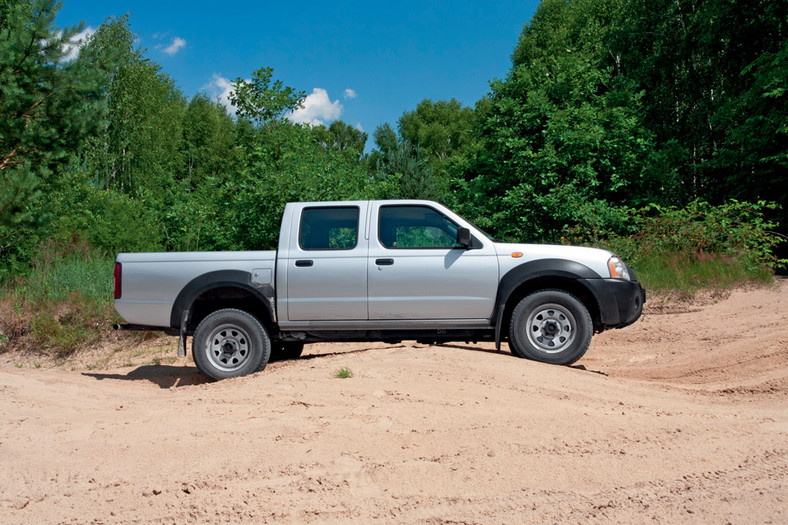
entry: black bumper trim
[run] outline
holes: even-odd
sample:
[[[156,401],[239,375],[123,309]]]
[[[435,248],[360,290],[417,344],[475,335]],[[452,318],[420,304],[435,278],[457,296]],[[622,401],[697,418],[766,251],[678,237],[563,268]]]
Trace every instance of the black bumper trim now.
[[[632,324],[641,316],[646,297],[645,290],[638,281],[626,281],[618,279],[584,279],[583,281],[592,291],[598,301],[600,316],[600,322],[603,328],[621,328]]]

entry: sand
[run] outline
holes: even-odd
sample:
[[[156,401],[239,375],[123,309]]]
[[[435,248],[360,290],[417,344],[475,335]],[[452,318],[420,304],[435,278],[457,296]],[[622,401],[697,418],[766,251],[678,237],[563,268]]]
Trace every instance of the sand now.
[[[692,307],[651,309],[633,326],[596,335],[586,356],[573,367],[550,366],[516,358],[489,345],[325,344],[308,346],[302,359],[270,364],[261,374],[211,383],[198,373],[190,357],[136,364],[90,354],[51,366],[7,356],[0,363],[0,517],[2,523],[545,523],[788,523],[788,281],[771,288],[735,291],[727,298]],[[165,339],[162,356],[175,356],[175,339]],[[348,379],[334,377],[342,366],[353,371]]]

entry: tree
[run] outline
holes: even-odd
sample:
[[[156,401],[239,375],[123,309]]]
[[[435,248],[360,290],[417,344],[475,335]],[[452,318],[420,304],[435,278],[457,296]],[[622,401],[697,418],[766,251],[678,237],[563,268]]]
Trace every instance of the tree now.
[[[360,158],[363,153],[368,135],[364,132],[340,120],[334,120],[328,127],[322,126],[316,126],[312,127],[313,133],[319,143],[326,149],[334,149],[342,151],[353,151]]]
[[[286,113],[301,107],[306,94],[304,91],[298,91],[284,84],[281,80],[272,81],[274,69],[270,67],[263,67],[253,72],[251,80],[247,81],[239,77],[232,83],[233,91],[230,97],[231,103],[236,107],[238,116],[252,120],[262,126],[281,120]]]
[[[788,3],[763,0],[707,0],[700,2],[681,0],[627,0],[609,40],[619,50],[623,73],[643,89],[643,125],[654,134],[657,152],[663,164],[674,173],[675,183],[667,190],[680,198],[680,205],[700,197],[720,204],[731,197],[752,201],[771,199],[784,202],[788,197],[788,180],[785,176],[788,145],[788,61]]]
[[[387,150],[384,157],[378,162],[373,177],[373,189],[375,198],[400,199],[422,199],[442,201],[446,190],[445,181],[437,176],[428,158],[422,153],[421,149],[412,145],[405,140],[398,140],[395,147]]]
[[[30,246],[36,242],[37,228],[43,224],[45,218],[39,206],[41,193],[60,167],[69,161],[71,154],[94,128],[96,119],[85,107],[86,100],[96,95],[96,76],[64,60],[74,35],[81,30],[82,26],[57,29],[53,23],[59,7],[53,0],[11,0],[3,3],[0,13],[0,186],[3,190],[0,194],[0,267],[18,258],[24,259],[30,255]]]
[[[441,162],[445,161],[451,156],[457,154],[467,147],[472,140],[473,109],[469,107],[463,107],[461,103],[453,98],[449,101],[441,100],[434,102],[428,98],[421,101],[413,111],[403,113],[398,122],[399,133],[402,138],[421,149],[422,153],[429,158]]]
[[[492,82],[490,99],[479,104],[479,133],[483,148],[478,157],[471,162],[467,175],[469,196],[482,227],[490,227],[501,238],[556,240],[565,225],[580,222],[597,222],[593,215],[606,206],[589,205],[599,201],[619,205],[633,204],[653,186],[648,178],[652,137],[642,128],[639,115],[641,94],[636,85],[620,75],[605,38],[622,0],[546,0],[541,3],[533,19],[525,27],[512,57],[513,65],[506,79]]]
[[[248,144],[240,171],[219,181],[213,193],[216,210],[215,218],[205,230],[206,241],[226,249],[272,249],[276,247],[282,214],[286,202],[337,200],[351,200],[368,198],[366,166],[359,162],[354,150],[327,149],[314,139],[313,130],[307,125],[294,124],[282,119],[276,126],[264,126],[258,129],[257,141]]]
[[[234,162],[236,156],[234,140],[234,124],[223,105],[211,100],[203,94],[198,94],[193,97],[185,109],[182,126],[183,134],[182,148],[183,164],[181,178],[187,181],[187,188],[192,189],[200,185],[207,177],[218,176]]]
[[[63,162],[67,151],[74,149],[90,128],[91,118],[80,111],[83,102],[94,89],[93,78],[63,60],[73,37],[82,27],[70,27],[58,32],[54,25],[57,8],[53,0],[37,0],[33,2],[18,1],[8,2],[0,30],[0,88],[2,95],[0,102],[0,170],[24,166],[42,176],[48,175],[54,166]]]

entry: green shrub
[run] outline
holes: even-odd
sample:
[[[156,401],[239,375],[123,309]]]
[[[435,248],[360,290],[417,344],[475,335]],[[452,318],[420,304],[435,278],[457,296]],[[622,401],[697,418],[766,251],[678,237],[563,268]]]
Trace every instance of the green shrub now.
[[[728,289],[744,283],[768,283],[772,281],[772,274],[763,267],[754,270],[742,259],[723,254],[696,254],[663,252],[659,254],[639,257],[633,266],[639,279],[649,291],[673,291],[689,295],[703,289]]]
[[[67,245],[58,244],[51,240],[43,243],[37,252],[34,264],[27,275],[17,280],[17,284],[13,289],[13,293],[16,297],[31,303],[46,301],[60,302],[65,300],[76,291],[87,300],[97,300],[105,302],[112,297],[113,281],[113,258],[90,248],[80,241]]]
[[[98,342],[103,332],[107,330],[115,316],[112,307],[112,259],[80,243],[64,245],[50,241],[42,245],[37,251],[33,268],[24,276],[17,277],[12,283],[6,284],[2,290],[0,329],[7,341],[4,347],[54,352],[60,356],[70,354],[75,350]]]
[[[633,222],[638,224],[638,232],[630,236],[612,235],[608,241],[621,255],[634,259],[668,253],[701,254],[724,254],[746,263],[751,271],[764,268],[772,270],[786,263],[774,257],[774,248],[782,239],[772,231],[776,225],[764,218],[763,210],[776,208],[776,205],[763,202],[749,203],[732,200],[725,204],[714,206],[702,201],[694,201],[684,208],[661,208],[653,204],[633,213]]]
[[[748,281],[762,282],[771,280],[773,273],[787,264],[775,256],[775,248],[783,239],[773,231],[776,225],[764,218],[764,211],[776,209],[776,204],[763,202],[749,203],[732,200],[722,205],[714,206],[702,201],[694,201],[684,208],[649,206],[640,209],[599,207],[586,215],[592,219],[565,229],[562,242],[572,244],[591,244],[611,250],[626,260],[635,270],[640,280],[651,289],[684,291],[691,292],[705,287],[726,288]]]

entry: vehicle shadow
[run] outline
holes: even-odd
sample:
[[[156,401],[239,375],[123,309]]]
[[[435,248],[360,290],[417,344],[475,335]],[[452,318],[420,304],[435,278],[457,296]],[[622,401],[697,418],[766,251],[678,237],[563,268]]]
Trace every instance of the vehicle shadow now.
[[[394,344],[384,347],[376,347],[362,348],[332,352],[308,353],[308,349],[303,355],[294,359],[286,359],[276,360],[272,358],[271,362],[295,362],[305,360],[311,360],[343,355],[350,355],[376,351],[387,350],[397,348],[405,348],[405,345]]]
[[[151,365],[143,365],[132,370],[126,374],[83,372],[82,375],[99,380],[144,381],[148,381],[155,384],[163,389],[167,389],[188,386],[194,386],[213,382],[211,379],[199,372],[196,368],[187,366]]]
[[[483,353],[504,355],[508,357],[510,356],[510,352],[506,349],[498,350],[491,348],[484,347],[473,344],[451,343],[438,343],[430,346],[441,348],[450,348]]]
[[[444,343],[435,346],[445,347],[463,350],[505,355],[507,357],[511,357],[511,352],[507,349],[498,350],[480,347],[473,345],[464,345],[460,344]],[[604,376],[608,376],[607,372],[587,368],[584,364],[574,364],[567,367],[581,371],[597,374]]]

